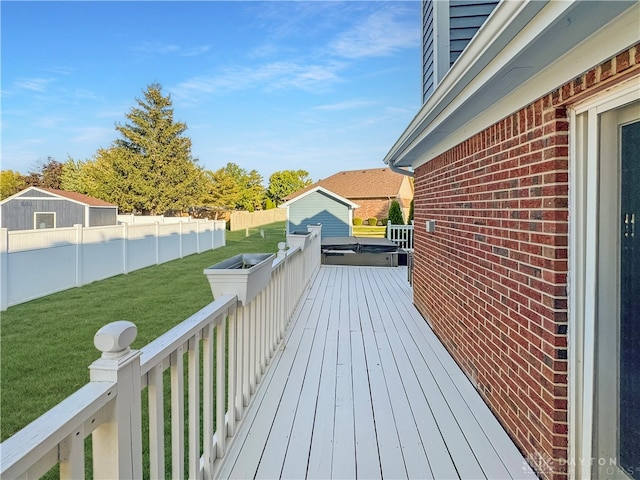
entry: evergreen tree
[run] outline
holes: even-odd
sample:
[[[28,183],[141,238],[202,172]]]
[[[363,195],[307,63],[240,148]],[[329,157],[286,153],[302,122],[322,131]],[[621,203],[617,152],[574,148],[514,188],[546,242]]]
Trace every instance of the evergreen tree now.
[[[137,105],[126,114],[128,123],[115,125],[122,137],[114,141],[110,148],[98,150],[94,162],[86,163],[87,175],[85,189],[87,193],[117,204],[124,211],[154,215],[172,211],[184,211],[200,203],[205,184],[204,175],[191,154],[191,139],[183,135],[187,128],[186,123],[174,121],[171,97],[162,94],[162,87],[158,84],[150,84],[144,92],[144,98],[136,99]]]
[[[404,225],[403,215],[398,201],[393,200],[390,206],[388,214],[388,222],[394,225]]]

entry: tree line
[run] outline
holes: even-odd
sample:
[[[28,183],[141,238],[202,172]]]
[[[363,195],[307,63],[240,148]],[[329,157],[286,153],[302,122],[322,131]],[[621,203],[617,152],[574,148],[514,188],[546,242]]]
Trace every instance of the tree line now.
[[[0,171],[0,200],[10,196],[29,186],[59,189],[81,193],[118,205],[120,212],[151,215],[188,213],[197,216],[207,216],[229,210],[242,210],[251,211],[273,208],[282,203],[285,196],[313,183],[306,170],[283,170],[271,174],[266,189],[261,175],[255,170],[247,171],[231,161],[217,171],[204,170],[191,153],[191,139],[185,135],[187,124],[174,120],[171,96],[163,94],[161,85],[155,83],[148,86],[136,103],[125,116],[128,122],[117,124],[115,128],[119,135],[108,148],[100,148],[91,159],[77,160],[70,157],[62,163],[50,157],[41,166],[25,175],[9,170]]]

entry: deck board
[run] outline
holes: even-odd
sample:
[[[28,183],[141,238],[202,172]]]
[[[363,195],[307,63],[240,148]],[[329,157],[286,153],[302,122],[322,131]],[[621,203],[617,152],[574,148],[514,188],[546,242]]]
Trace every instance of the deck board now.
[[[536,478],[526,470],[525,460],[476,391],[412,304],[412,290],[406,279],[406,268],[323,266],[299,303],[281,348],[272,361],[218,472],[220,478],[491,478]]]

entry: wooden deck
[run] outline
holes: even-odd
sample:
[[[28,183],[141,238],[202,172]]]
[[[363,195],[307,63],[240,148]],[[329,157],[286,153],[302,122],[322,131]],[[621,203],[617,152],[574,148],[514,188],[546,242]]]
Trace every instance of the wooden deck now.
[[[406,279],[406,268],[322,266],[297,308],[282,349],[273,360],[218,473],[221,478],[341,478],[398,478],[473,479],[534,478],[524,459],[480,397],[412,304],[412,291]]]

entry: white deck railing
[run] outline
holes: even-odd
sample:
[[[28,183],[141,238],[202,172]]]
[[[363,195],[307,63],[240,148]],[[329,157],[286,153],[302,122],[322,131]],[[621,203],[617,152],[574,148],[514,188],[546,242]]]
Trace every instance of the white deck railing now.
[[[303,245],[286,250],[284,242],[273,263],[270,282],[256,297],[245,305],[238,302],[236,295],[223,295],[139,351],[129,349],[137,333],[136,325],[126,321],[113,322],[99,330],[93,342],[103,355],[90,366],[90,382],[0,445],[0,478],[39,478],[59,463],[61,479],[85,478],[85,439],[91,434],[92,446],[92,463],[89,467],[95,479],[142,478],[144,470],[152,478],[214,478],[216,470],[267,367],[284,337],[285,330],[301,295],[320,265],[320,233],[318,227],[310,227],[311,235]],[[169,434],[165,434],[165,414],[170,422]],[[143,419],[142,406],[146,402],[149,414]],[[143,439],[143,431],[148,431],[148,439]],[[165,394],[170,406],[165,408]],[[168,462],[171,472],[164,471]],[[164,446],[171,448],[168,456]]]
[[[408,251],[413,251],[414,247],[414,225],[395,225],[388,222],[387,229],[387,238],[397,244],[401,248]]]

